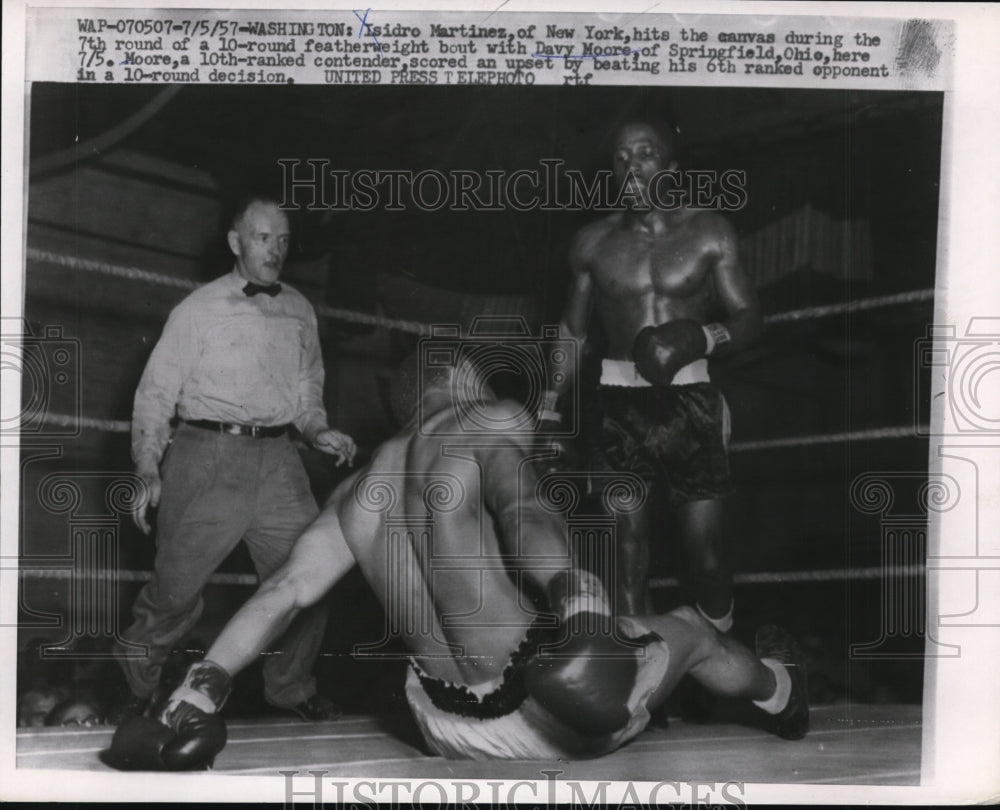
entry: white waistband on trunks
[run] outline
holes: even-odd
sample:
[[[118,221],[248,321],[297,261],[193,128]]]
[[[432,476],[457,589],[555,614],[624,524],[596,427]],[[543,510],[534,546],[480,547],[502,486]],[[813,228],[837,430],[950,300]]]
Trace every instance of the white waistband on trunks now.
[[[641,376],[634,362],[625,360],[603,359],[600,384],[608,386],[650,387],[651,383]],[[671,381],[671,385],[682,385],[710,381],[707,359],[702,358],[682,367]]]

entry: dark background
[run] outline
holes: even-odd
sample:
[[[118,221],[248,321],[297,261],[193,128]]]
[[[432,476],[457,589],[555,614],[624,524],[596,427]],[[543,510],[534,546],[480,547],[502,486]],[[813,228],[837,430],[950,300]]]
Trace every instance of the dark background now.
[[[537,169],[542,158],[558,158],[587,175],[609,165],[607,137],[616,123],[639,113],[670,117],[680,126],[682,167],[746,171],[747,206],[728,215],[748,247],[747,271],[756,282],[765,314],[934,286],[943,96],[929,93],[720,88],[252,87],[144,87],[35,84],[31,92],[28,246],[200,282],[229,270],[222,217],[228,201],[242,188],[281,181],[276,160],[322,158],[338,169]],[[567,246],[576,229],[600,215],[588,211],[376,212],[300,211],[293,215],[295,242],[285,278],[317,303],[391,317],[466,325],[475,313],[524,315],[532,327],[557,319],[568,281]],[[770,326],[757,347],[711,368],[733,411],[734,442],[914,425],[926,411],[914,347],[931,321],[931,302]],[[916,437],[734,453],[733,541],[739,572],[822,570],[880,565],[883,521],[850,505],[850,483],[867,471],[926,474],[928,442]],[[81,371],[73,384],[44,386],[44,408],[51,413],[127,421],[139,375],[169,311],[185,290],[28,260],[24,317],[36,336],[53,324],[78,347]],[[850,659],[848,646],[880,637],[883,583],[874,579],[742,586],[737,589],[737,635],[773,618],[790,626],[810,649],[816,700],[921,701],[922,637],[917,632],[896,640],[908,658],[876,662]],[[385,385],[407,340],[391,330],[324,319],[321,323],[331,423],[357,437],[363,458],[393,427],[384,402]],[[22,466],[22,553],[30,557],[67,555],[71,518],[42,508],[37,484],[52,471],[76,475],[86,502],[103,503],[99,480],[85,474],[130,472],[127,433],[86,429],[73,436],[29,436]],[[380,608],[358,576],[334,589],[322,688],[354,710],[377,708],[386,694],[372,683],[397,684],[399,666],[352,662],[350,644],[381,634]],[[22,590],[22,647],[44,640],[101,651],[106,634],[45,628],[36,615],[67,616],[68,581],[25,575]],[[246,587],[210,586],[205,617],[186,646],[203,648],[247,593]],[[123,517],[116,542],[120,569],[149,570],[154,546]],[[765,262],[750,248],[785,223],[787,238],[802,248]],[[302,450],[319,498],[340,478],[325,456]],[[655,576],[677,576],[666,517],[655,543]],[[118,587],[118,625],[125,626],[137,583]],[[669,588],[656,591],[657,608],[673,606],[683,595]],[[252,571],[242,548],[222,571]],[[59,449],[57,458],[35,455],[45,443]],[[36,665],[37,654],[26,650],[21,663]]]

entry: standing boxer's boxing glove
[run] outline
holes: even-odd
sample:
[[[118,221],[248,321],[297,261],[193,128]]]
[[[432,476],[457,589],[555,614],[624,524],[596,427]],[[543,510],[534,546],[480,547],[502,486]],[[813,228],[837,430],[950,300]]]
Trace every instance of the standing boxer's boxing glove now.
[[[654,385],[670,385],[674,377],[681,368],[707,355],[708,340],[701,324],[691,319],[679,319],[656,326],[647,326],[638,333],[633,344],[633,359],[641,375]]]

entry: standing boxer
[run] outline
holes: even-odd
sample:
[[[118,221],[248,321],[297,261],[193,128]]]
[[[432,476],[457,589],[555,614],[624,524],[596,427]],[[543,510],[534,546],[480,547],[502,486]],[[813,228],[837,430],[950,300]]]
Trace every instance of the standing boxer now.
[[[757,339],[763,326],[755,289],[739,265],[736,232],[719,213],[671,204],[663,171],[677,169],[674,127],[638,121],[624,124],[614,134],[613,173],[626,208],[579,230],[571,247],[572,286],[562,321],[563,335],[584,340],[591,308],[595,305],[609,340],[597,394],[602,417],[600,440],[603,464],[612,470],[628,470],[644,477],[650,485],[666,483],[689,568],[698,612],[724,633],[731,627],[733,609],[731,572],[724,540],[724,500],[731,490],[728,461],[729,411],[722,394],[709,381],[707,359],[743,349]],[[617,605],[620,613],[635,614],[648,610],[649,548],[653,499],[642,510],[617,516]],[[563,381],[546,396],[550,412],[575,370],[563,368]]]
[[[604,755],[638,735],[681,676],[688,673],[718,694],[755,700],[764,726],[785,739],[803,738],[809,727],[805,674],[795,643],[776,626],[757,632],[757,656],[731,638],[721,635],[690,606],[662,616],[613,618],[601,581],[592,573],[573,566],[564,520],[536,498],[536,477],[524,442],[507,429],[520,418],[520,406],[491,399],[488,387],[472,371],[437,365],[424,371],[420,408],[414,408],[418,385],[413,367],[396,388],[396,411],[413,414],[402,431],[379,447],[368,466],[341,483],[315,522],[299,538],[287,563],[244,605],[154,718],[134,718],[115,731],[110,760],[121,768],[178,770],[205,767],[226,744],[225,725],[216,713],[227,697],[231,677],[248,665],[263,648],[356,563],[384,606],[410,654],[406,693],[413,714],[430,748],[445,757],[484,759],[578,759]],[[486,428],[470,436],[462,428],[471,423]]]
[[[278,281],[288,252],[290,223],[276,201],[263,195],[242,200],[231,223],[227,241],[236,261],[232,271],[190,294],[172,312],[146,366],[135,397],[132,427],[132,451],[137,470],[150,494],[134,515],[142,532],[151,532],[146,508],[158,506],[155,565],[152,579],[141,591],[133,607],[135,621],[123,634],[124,641],[147,646],[148,655],[135,658],[116,648],[131,694],[116,710],[119,716],[145,711],[171,649],[196,623],[203,609],[202,592],[207,580],[239,542],[245,539],[261,582],[285,562],[296,538],[318,513],[301,460],[287,433],[293,425],[312,446],[337,458],[339,464],[352,461],[356,448],[349,436],[329,428],[322,398],[324,373],[314,309],[300,293]],[[313,673],[327,614],[318,608],[303,617],[264,666],[265,698],[274,706],[294,711],[305,719],[327,719],[340,714],[335,704],[317,695]],[[171,439],[171,421],[176,415],[180,422]]]

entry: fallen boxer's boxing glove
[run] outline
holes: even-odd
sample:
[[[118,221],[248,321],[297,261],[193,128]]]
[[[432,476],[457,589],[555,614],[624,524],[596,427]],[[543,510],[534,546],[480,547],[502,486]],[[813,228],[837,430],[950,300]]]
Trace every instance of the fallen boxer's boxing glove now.
[[[129,717],[116,731],[111,744],[111,756],[105,761],[122,770],[180,771],[185,770],[202,770],[211,766],[215,757],[225,746],[227,734],[225,724],[220,716],[195,710],[181,720],[175,729],[149,717]]]
[[[612,620],[605,593],[598,578],[588,572],[578,569],[570,572],[557,574],[548,588],[549,604],[560,620],[560,641],[554,646],[539,651],[525,666],[525,683],[529,694],[561,722],[588,736],[599,736],[620,731],[630,720],[629,698],[634,686],[638,667],[635,649],[624,645],[612,635]]]
[[[708,341],[704,330],[697,321],[690,319],[679,319],[656,326],[647,326],[638,333],[633,344],[633,359],[641,375],[654,385],[669,385],[679,370],[694,361],[705,357],[708,349]]]
[[[116,730],[106,763],[123,770],[196,770],[210,767],[215,757],[225,746],[227,735],[225,723],[217,713],[228,696],[231,686],[231,679],[224,669],[209,661],[203,661],[190,667],[182,684],[173,692],[155,718],[130,717]]]

